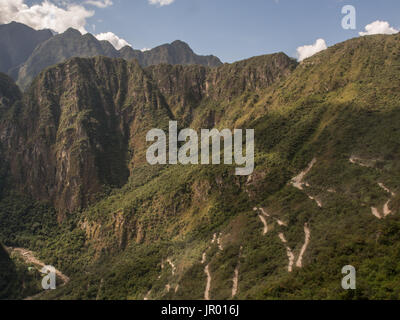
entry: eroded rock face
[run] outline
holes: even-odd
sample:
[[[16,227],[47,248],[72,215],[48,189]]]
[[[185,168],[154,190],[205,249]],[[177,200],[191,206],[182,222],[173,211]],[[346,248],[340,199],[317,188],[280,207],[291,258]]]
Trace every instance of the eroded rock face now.
[[[60,221],[68,213],[88,206],[105,187],[121,187],[126,183],[134,168],[146,163],[146,133],[153,128],[167,128],[169,120],[178,120],[181,126],[205,125],[210,128],[218,124],[218,119],[208,108],[229,96],[241,94],[246,90],[257,90],[268,86],[293,70],[293,61],[286,56],[279,54],[251,59],[247,61],[214,69],[202,66],[177,66],[161,65],[143,69],[136,60],[128,61],[103,57],[89,58],[74,58],[44,71],[34,81],[23,97],[17,87],[9,79],[1,86],[6,93],[0,100],[7,103],[7,120],[3,117],[0,127],[0,134],[4,157],[9,165],[14,186],[37,199],[51,202],[58,211]],[[210,100],[213,104],[204,104]]]
[[[83,59],[76,58],[42,73],[35,81],[23,99],[20,114],[2,125],[2,135],[9,151],[8,158],[16,185],[39,200],[51,200],[62,215],[85,206],[102,190],[102,185],[121,186],[127,181],[129,174],[145,145],[145,133],[151,128],[158,126],[156,122],[169,119],[167,106],[137,63],[103,58]]]
[[[245,92],[256,92],[265,89],[289,75],[295,68],[297,63],[283,53],[261,56],[229,64],[225,64],[216,68],[209,68],[198,65],[186,66],[158,65],[149,67],[144,70],[151,77],[167,101],[174,116],[186,125],[198,128],[211,128],[217,125],[224,116],[224,109],[218,113],[212,108],[206,108],[212,105],[221,109],[221,105],[228,103]]]

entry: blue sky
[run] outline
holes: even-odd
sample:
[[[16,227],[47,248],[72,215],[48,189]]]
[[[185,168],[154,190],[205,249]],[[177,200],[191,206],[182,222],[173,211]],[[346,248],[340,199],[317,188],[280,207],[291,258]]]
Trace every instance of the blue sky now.
[[[354,0],[350,1],[328,0],[171,0],[169,5],[150,4],[150,0],[47,0],[48,2],[61,7],[68,5],[78,4],[91,11],[93,15],[84,19],[86,30],[94,34],[112,32],[125,40],[137,49],[150,48],[179,39],[187,42],[197,54],[214,54],[225,62],[231,62],[258,55],[282,51],[295,58],[297,47],[312,44],[319,38],[323,38],[328,46],[356,36],[369,24],[377,20],[387,21],[394,28],[400,30],[400,0]],[[356,8],[357,18],[357,30],[343,30],[341,23],[343,17],[341,10],[344,5],[352,5]],[[34,4],[42,4],[44,0],[33,1],[13,0],[15,2],[21,2],[30,7]]]

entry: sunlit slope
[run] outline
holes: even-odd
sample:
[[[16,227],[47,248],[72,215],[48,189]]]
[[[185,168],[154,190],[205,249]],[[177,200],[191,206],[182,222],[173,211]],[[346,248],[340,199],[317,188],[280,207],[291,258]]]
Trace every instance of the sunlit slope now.
[[[256,135],[256,171],[249,177],[234,176],[234,166],[186,166],[152,167],[142,164],[135,167],[125,185],[103,196],[101,200],[69,218],[74,227],[60,235],[53,236],[41,249],[43,256],[53,260],[72,280],[67,286],[48,295],[53,298],[110,299],[230,299],[234,298],[277,299],[399,298],[400,210],[400,112],[398,87],[400,83],[399,56],[400,36],[377,36],[349,40],[316,55],[267,85],[256,85],[263,80],[251,75],[256,59],[244,71],[236,66],[223,66],[209,73],[206,69],[159,66],[145,70],[145,75],[159,88],[172,117],[196,128],[202,126],[254,128]],[[341,288],[342,268],[352,264],[357,270],[357,291],[346,291]],[[224,78],[207,90],[206,85],[213,73],[223,72],[223,68],[233,68]],[[225,85],[241,83],[235,81],[238,77],[247,83],[231,95]],[[172,90],[181,87],[161,85],[169,82],[182,84],[182,90]],[[77,251],[82,253],[77,259],[70,259]],[[182,101],[191,102],[186,110]],[[250,80],[255,78],[255,84],[247,84]]]

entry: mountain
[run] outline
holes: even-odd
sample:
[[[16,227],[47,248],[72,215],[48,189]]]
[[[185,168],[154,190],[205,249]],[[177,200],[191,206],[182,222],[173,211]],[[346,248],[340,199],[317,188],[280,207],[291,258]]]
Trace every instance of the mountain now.
[[[52,34],[50,30],[43,30],[37,31],[23,24],[13,22],[9,24],[0,25],[0,72],[7,73],[16,78],[15,69],[20,65],[25,62],[39,44],[51,38]]]
[[[152,50],[144,52],[127,47],[123,48],[118,52],[108,41],[99,41],[92,35],[88,33],[83,35],[77,30],[71,28],[63,33],[55,36],[39,45],[20,68],[18,75],[18,84],[24,91],[32,81],[40,72],[48,67],[64,61],[72,57],[87,57],[104,56],[114,58],[133,59],[137,59],[142,66],[164,63],[177,64],[198,64],[208,66],[216,66],[221,65],[220,60],[213,56],[199,56],[194,53],[186,43],[179,41],[158,47]]]
[[[7,184],[0,201],[0,241],[10,246],[21,246],[39,253],[42,261],[55,266],[72,279],[68,284],[43,296],[49,299],[309,299],[398,299],[400,272],[397,267],[400,249],[400,112],[398,84],[400,79],[400,34],[367,36],[343,42],[317,54],[299,64],[282,53],[257,57],[213,68],[197,65],[160,65],[143,67],[135,60],[128,61],[103,57],[71,59],[42,71],[22,97],[7,77],[3,82],[6,88],[1,91],[6,112],[0,115],[0,137]],[[167,130],[169,120],[177,120],[181,128],[255,129],[255,171],[248,177],[238,177],[232,165],[184,165],[150,166],[145,161],[146,134],[151,127]],[[357,289],[346,291],[341,287],[342,267],[353,265],[357,271]]]
[[[38,46],[24,64],[20,68],[17,82],[24,90],[41,71],[50,66],[66,60],[72,57],[84,57],[103,56],[118,57],[118,52],[108,41],[99,41],[92,35],[88,33],[83,35],[77,30],[70,28],[63,33],[55,36]]]
[[[133,59],[137,59],[140,65],[144,67],[164,63],[164,64],[179,65],[177,64],[185,65],[196,64],[211,67],[216,67],[222,64],[220,60],[216,57],[211,55],[209,56],[202,56],[196,55],[190,47],[185,42],[177,40],[169,44],[165,44],[144,52],[139,50],[135,50],[128,46],[125,47],[120,50],[120,57],[128,60]]]
[[[14,82],[10,77],[4,74],[0,73],[0,113],[5,111],[16,102],[22,98],[22,95],[19,89]]]
[[[50,200],[61,213],[72,212],[82,207],[86,207],[104,187],[121,187],[126,183],[134,168],[145,162],[145,138],[147,131],[160,125],[165,126],[169,120],[180,117],[183,108],[199,103],[202,98],[215,94],[210,90],[216,86],[227,86],[224,75],[216,78],[215,72],[225,73],[226,67],[222,65],[221,71],[201,66],[175,67],[161,66],[143,70],[136,60],[127,61],[122,59],[113,60],[104,56],[91,59],[74,58],[62,64],[49,68],[38,76],[24,96],[21,107],[7,118],[0,127],[0,131],[7,140],[1,143],[10,147],[9,165],[16,183],[21,185],[22,190],[41,200]],[[258,84],[265,87],[289,73],[296,63],[283,54],[258,58],[260,68],[252,70],[255,81],[262,79]],[[241,74],[243,67],[241,62],[231,66]],[[181,105],[172,99],[177,96],[184,97]],[[181,74],[180,78],[172,79],[175,74]],[[246,88],[241,88],[236,94],[242,93]],[[196,110],[188,110],[187,114],[193,114]],[[166,82],[164,76],[175,82]],[[223,97],[215,96],[216,102]],[[239,78],[237,82],[242,82],[245,78]],[[232,81],[231,86],[236,87],[236,83]],[[197,94],[198,99],[191,102]]]

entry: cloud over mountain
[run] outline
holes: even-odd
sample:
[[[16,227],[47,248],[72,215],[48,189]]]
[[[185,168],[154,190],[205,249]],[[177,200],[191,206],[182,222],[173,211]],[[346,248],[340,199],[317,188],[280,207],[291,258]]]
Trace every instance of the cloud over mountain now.
[[[37,30],[46,29],[50,29],[58,33],[62,33],[69,28],[73,28],[80,31],[83,35],[87,33],[86,26],[88,18],[94,16],[95,11],[86,9],[85,5],[90,6],[94,6],[98,8],[105,8],[113,5],[112,0],[89,0],[79,3],[72,1],[55,1],[45,0],[40,3],[31,5],[26,4],[24,0],[1,0],[0,5],[0,22],[5,24],[14,21],[25,24]],[[111,32],[105,32],[96,35],[96,39],[109,41],[116,49],[120,49],[125,46],[131,46],[128,42]]]
[[[376,20],[378,21],[373,22],[365,27],[366,32],[359,32],[359,35],[362,36],[378,34],[394,34],[399,32],[400,31],[390,26],[390,24],[386,21],[382,21]]]
[[[85,28],[86,20],[94,15],[94,11],[86,9],[85,7],[79,4],[71,3],[66,3],[62,6],[59,6],[47,0],[40,3],[29,6],[24,0],[2,0],[0,3],[0,23],[9,23],[13,21],[19,22],[27,25],[37,30],[44,29],[51,29],[59,33],[61,33],[71,27],[78,30],[83,33],[87,33]]]
[[[131,46],[127,41],[119,37],[118,36],[111,32],[107,32],[105,33],[101,33],[94,36],[99,40],[104,40],[108,41],[118,50],[126,46]]]
[[[312,56],[317,53],[326,49],[328,48],[324,39],[319,39],[312,45],[307,45],[299,47],[297,49],[298,60],[301,61]]]

